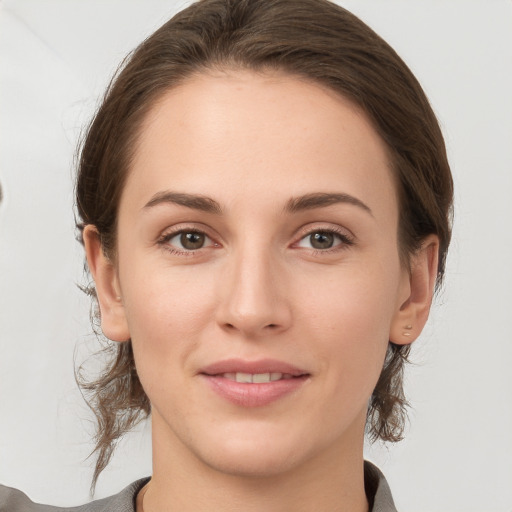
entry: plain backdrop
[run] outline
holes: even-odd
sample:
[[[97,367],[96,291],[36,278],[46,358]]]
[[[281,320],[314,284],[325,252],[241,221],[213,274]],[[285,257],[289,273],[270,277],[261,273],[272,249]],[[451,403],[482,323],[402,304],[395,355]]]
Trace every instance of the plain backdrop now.
[[[339,2],[366,21],[399,52],[423,85],[440,120],[445,135],[456,186],[455,227],[444,290],[438,296],[428,326],[413,350],[414,365],[407,372],[406,390],[413,407],[406,440],[395,446],[375,445],[367,448],[367,457],[376,462],[388,477],[398,508],[412,512],[495,512],[512,510],[512,2],[508,0],[349,0]],[[89,119],[106,84],[124,55],[185,4],[184,0],[3,0],[0,4],[0,177],[5,197],[0,209],[0,482],[24,490],[33,500],[58,505],[76,505],[87,501],[92,470],[91,439],[93,420],[74,382],[74,360],[82,361],[96,347],[88,318],[89,304],[76,285],[84,282],[82,249],[74,238],[72,182],[75,150],[80,131]],[[136,478],[151,474],[150,425],[144,424],[121,442],[116,456],[99,480],[96,498],[115,493]]]

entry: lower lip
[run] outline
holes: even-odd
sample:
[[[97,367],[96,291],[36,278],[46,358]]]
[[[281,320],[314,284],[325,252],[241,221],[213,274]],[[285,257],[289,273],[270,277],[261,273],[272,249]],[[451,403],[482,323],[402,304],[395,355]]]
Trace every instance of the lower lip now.
[[[304,384],[308,378],[308,375],[264,383],[241,383],[219,376],[208,375],[202,374],[202,376],[216,393],[225,399],[236,405],[246,407],[255,407],[264,406],[276,401],[294,392]]]

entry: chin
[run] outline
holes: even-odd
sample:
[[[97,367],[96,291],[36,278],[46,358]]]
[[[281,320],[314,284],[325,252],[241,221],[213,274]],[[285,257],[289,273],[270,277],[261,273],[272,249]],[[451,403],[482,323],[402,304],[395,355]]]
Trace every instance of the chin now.
[[[200,441],[189,446],[198,458],[209,467],[225,474],[250,477],[269,477],[285,473],[300,464],[301,459],[308,458],[307,452],[309,451],[304,440],[304,436],[299,436],[292,430],[273,427],[258,425],[249,425],[245,422],[244,428],[225,428],[216,431],[211,429],[207,436],[200,436]]]
[[[254,449],[245,451],[229,447],[221,453],[215,454],[210,453],[204,457],[203,462],[213,469],[221,473],[238,477],[257,478],[275,477],[291,471],[297,466],[299,462],[296,457],[292,457],[278,451],[270,452],[266,450],[258,450],[258,454]]]

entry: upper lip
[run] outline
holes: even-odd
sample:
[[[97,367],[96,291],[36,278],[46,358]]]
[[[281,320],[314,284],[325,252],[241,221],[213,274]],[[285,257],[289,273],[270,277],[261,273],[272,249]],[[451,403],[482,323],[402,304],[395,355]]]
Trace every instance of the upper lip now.
[[[263,359],[251,361],[240,359],[225,359],[201,368],[200,373],[208,375],[216,375],[228,373],[246,373],[253,374],[276,373],[289,374],[293,376],[301,376],[309,373],[295,366],[285,362],[273,359]]]

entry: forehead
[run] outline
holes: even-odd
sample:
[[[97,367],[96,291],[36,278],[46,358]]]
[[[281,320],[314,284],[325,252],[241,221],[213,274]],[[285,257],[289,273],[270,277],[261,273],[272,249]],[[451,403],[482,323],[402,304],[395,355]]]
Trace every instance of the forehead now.
[[[243,198],[250,189],[252,196],[268,197],[273,202],[315,191],[336,191],[365,197],[377,207],[382,203],[397,202],[386,147],[365,114],[350,101],[333,91],[316,83],[279,72],[259,73],[248,71],[230,71],[196,75],[179,86],[167,91],[151,109],[142,124],[124,195],[129,193],[140,205],[156,192],[169,189],[218,197],[220,201],[233,201],[235,196]]]

